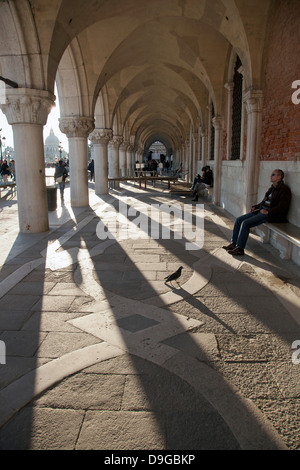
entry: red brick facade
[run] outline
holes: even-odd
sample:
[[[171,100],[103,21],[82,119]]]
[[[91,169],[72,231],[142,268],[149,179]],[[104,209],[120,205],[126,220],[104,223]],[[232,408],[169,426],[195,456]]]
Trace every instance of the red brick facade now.
[[[300,9],[300,0],[279,0],[270,27],[270,39],[266,58],[267,62],[266,69],[263,112],[262,133],[261,160],[300,160],[300,104],[293,104],[292,99],[293,90],[292,83],[296,80],[300,80],[300,27],[299,23]]]

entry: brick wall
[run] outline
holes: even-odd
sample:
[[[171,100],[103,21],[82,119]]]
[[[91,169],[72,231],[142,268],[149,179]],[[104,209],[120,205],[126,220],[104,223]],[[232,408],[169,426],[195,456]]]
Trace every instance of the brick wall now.
[[[279,0],[276,4],[276,8],[272,21],[270,31],[270,40],[267,53],[266,76],[264,95],[262,133],[261,160],[286,160],[300,160],[300,104],[296,105],[292,103],[291,97],[293,92],[291,85],[296,80],[300,80],[300,0]]]

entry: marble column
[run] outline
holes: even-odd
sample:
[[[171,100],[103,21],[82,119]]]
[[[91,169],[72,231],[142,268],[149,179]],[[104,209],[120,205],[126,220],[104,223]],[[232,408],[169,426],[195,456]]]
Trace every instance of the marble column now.
[[[184,174],[185,174],[184,178],[188,183],[190,176],[190,170],[191,160],[190,143],[190,139],[187,139],[185,145],[185,161]]]
[[[19,225],[20,232],[27,233],[37,233],[49,230],[44,156],[43,127],[46,123],[48,115],[55,102],[55,96],[51,93],[46,91],[23,88],[16,89],[4,89],[0,100],[1,104],[1,108],[7,118],[8,123],[12,126],[14,141],[16,172],[17,193],[18,201]]]
[[[95,166],[94,170],[95,182],[95,193],[98,195],[108,194],[109,191],[108,186],[108,144],[112,137],[112,129],[97,128],[91,133],[89,137],[93,143],[94,147],[94,164]]]
[[[257,203],[258,180],[259,174],[259,159],[261,140],[262,117],[263,91],[251,89],[245,92],[243,101],[246,105],[247,119],[247,146],[246,151],[245,182],[244,201],[243,208],[247,213],[252,205]]]
[[[119,177],[119,148],[121,144],[123,141],[123,137],[121,136],[115,135],[110,142],[111,149],[111,153],[109,169],[109,176],[112,177]]]
[[[233,82],[229,82],[224,85],[224,86],[227,91],[227,120],[226,118],[227,124],[227,150],[226,159],[229,160],[231,159],[232,137],[232,116],[233,96],[233,92],[234,86]]]
[[[197,173],[197,162],[198,144],[198,132],[195,132],[192,134],[193,138],[192,157],[191,171],[190,173],[191,181],[193,181],[195,176]]]
[[[224,121],[221,116],[215,116],[212,121],[215,131],[215,136],[214,143],[215,153],[214,160],[215,158],[214,175],[214,188],[213,201],[216,205],[220,205],[221,193],[221,177],[222,167],[223,145],[223,137]]]
[[[133,176],[133,170],[132,157],[132,153],[134,146],[130,144],[127,146],[126,153],[126,160],[127,172],[127,176]]]
[[[120,176],[126,176],[127,170],[127,157],[126,153],[129,143],[128,141],[124,141],[120,144],[119,151],[119,162],[120,172]]]
[[[89,205],[88,179],[87,168],[87,138],[93,129],[94,127],[94,119],[89,117],[64,117],[59,120],[59,126],[61,131],[66,134],[69,140],[69,156],[70,182],[71,204],[74,207],[84,207]]]
[[[205,166],[207,161],[207,151],[208,147],[207,140],[207,129],[203,126],[202,126],[200,131],[201,133],[201,168]]]

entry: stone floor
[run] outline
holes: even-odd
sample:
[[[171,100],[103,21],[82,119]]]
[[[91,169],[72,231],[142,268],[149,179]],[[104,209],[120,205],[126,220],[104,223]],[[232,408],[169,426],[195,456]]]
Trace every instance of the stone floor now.
[[[1,228],[0,279],[0,340],[5,346],[5,358],[0,365],[0,449],[186,450],[255,449],[300,449],[300,366],[297,362],[297,350],[292,348],[293,341],[300,340],[300,269],[290,261],[283,261],[272,247],[259,244],[256,235],[251,235],[244,258],[234,258],[221,248],[230,240],[233,218],[223,210],[205,201],[198,201],[197,210],[204,204],[204,219],[199,212],[193,226],[204,220],[204,235],[195,248],[188,233],[181,233],[180,214],[191,212],[191,198],[161,186],[140,190],[133,185],[125,185],[101,198],[96,196],[90,182],[90,208],[71,209],[67,187],[64,204],[58,203],[57,212],[49,212],[50,228],[48,233],[32,235],[18,233],[16,197],[0,201]],[[164,277],[183,265],[180,284],[165,284]],[[170,206],[177,209],[176,218],[166,216]]]

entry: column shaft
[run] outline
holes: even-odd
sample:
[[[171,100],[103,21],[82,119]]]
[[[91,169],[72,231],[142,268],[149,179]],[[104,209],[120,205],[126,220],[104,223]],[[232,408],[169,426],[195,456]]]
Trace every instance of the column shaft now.
[[[112,131],[109,129],[95,129],[90,136],[90,138],[94,145],[94,154],[95,174],[95,193],[98,195],[108,194],[109,191],[108,186],[108,143],[112,136]]]
[[[70,182],[71,204],[74,207],[84,207],[89,205],[88,183],[87,164],[87,138],[94,126],[94,120],[89,117],[65,117],[60,119],[60,123],[59,126],[61,131],[66,134],[69,140],[69,148],[70,156],[69,160],[70,166]]]
[[[245,175],[244,210],[248,211],[252,205],[256,203],[258,186],[259,164],[259,157],[261,138],[262,115],[263,93],[259,90],[253,90],[251,89],[244,94],[244,104],[245,102],[248,117],[247,130],[246,168]]]
[[[221,181],[222,161],[223,139],[223,128],[224,124],[223,120],[220,116],[216,116],[213,120],[213,125],[215,129],[215,138],[214,142],[215,150],[215,163],[214,186],[214,196],[213,194],[214,203],[218,205],[220,204],[221,194]]]
[[[46,91],[23,88],[9,90],[4,89],[4,96],[0,99],[2,111],[6,114],[7,119],[13,130],[15,155],[19,224],[20,232],[29,233],[37,233],[49,230],[47,199],[45,176],[44,150],[43,137],[43,127],[46,123],[49,112],[54,105],[55,96]]]

